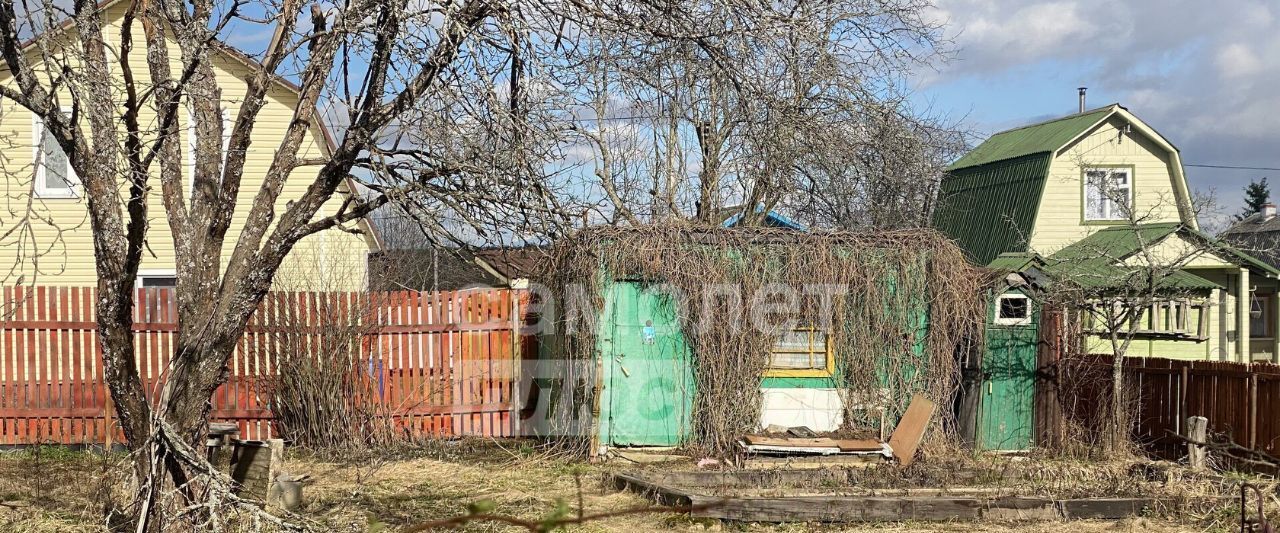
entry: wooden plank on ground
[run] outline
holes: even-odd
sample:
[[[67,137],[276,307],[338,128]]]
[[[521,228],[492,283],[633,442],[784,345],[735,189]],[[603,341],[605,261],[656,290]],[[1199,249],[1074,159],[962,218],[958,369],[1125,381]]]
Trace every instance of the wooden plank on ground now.
[[[818,448],[839,448],[837,441],[829,438],[806,438],[784,437],[772,437],[752,435],[744,436],[744,439],[749,445],[770,446],[795,447]],[[875,449],[880,449],[877,445]]]
[[[875,522],[917,520],[974,520],[980,518],[985,500],[972,497],[811,497],[723,498],[713,496],[691,495],[692,504],[696,507],[707,506],[690,514],[696,518],[712,518],[749,522]]]
[[[1153,509],[1156,501],[1150,498],[1089,498],[1085,499],[1062,500],[1058,502],[1063,517],[1067,519],[1113,519],[1140,515],[1146,509]]]
[[[936,406],[932,401],[920,394],[915,394],[912,399],[905,413],[891,436],[889,443],[894,455],[903,466],[908,466],[914,461],[914,457],[925,432],[932,418]]]
[[[857,451],[878,451],[882,449],[882,443],[874,439],[840,439],[835,441],[842,452]]]

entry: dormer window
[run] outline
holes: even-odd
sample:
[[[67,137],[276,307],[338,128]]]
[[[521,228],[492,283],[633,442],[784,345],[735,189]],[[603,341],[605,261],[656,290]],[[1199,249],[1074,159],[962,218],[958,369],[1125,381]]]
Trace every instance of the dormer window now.
[[[1128,219],[1128,206],[1132,206],[1132,177],[1130,168],[1085,168],[1084,173],[1085,181],[1084,188],[1085,202],[1084,221],[1114,221]]]

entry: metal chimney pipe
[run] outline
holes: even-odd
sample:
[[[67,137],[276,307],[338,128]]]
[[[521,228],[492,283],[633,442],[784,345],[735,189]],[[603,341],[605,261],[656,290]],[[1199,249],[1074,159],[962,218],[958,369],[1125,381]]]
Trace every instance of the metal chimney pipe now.
[[[1083,113],[1086,109],[1086,95],[1087,87],[1078,87],[1079,108],[1079,112]]]

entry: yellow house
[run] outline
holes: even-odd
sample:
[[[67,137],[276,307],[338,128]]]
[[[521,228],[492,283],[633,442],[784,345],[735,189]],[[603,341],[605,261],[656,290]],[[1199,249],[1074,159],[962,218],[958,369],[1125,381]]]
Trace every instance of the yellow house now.
[[[957,241],[975,263],[998,268],[1028,264],[1027,257],[1041,258],[1047,268],[1071,274],[1073,283],[1099,289],[1121,281],[1136,271],[1157,272],[1163,287],[1178,295],[1153,306],[1142,318],[1127,355],[1223,361],[1280,361],[1280,308],[1276,297],[1280,271],[1201,232],[1177,147],[1122,106],[1115,104],[998,133],[949,166],[933,217],[934,226]],[[1091,353],[1109,353],[1111,346],[1095,336],[1089,339]],[[1005,306],[1011,312],[1034,313],[1028,306]]]
[[[30,112],[11,101],[0,99],[0,146],[4,147],[0,165],[5,204],[0,222],[0,272],[6,284],[88,286],[96,283],[93,245],[85,198],[62,150],[43,131],[42,124]],[[369,222],[362,220],[351,227],[320,232],[300,240],[275,278],[275,288],[283,290],[357,290],[366,287],[367,254],[381,246]],[[228,261],[256,194],[299,100],[298,87],[277,77],[257,118],[249,146],[233,221],[227,234],[223,260]],[[159,178],[152,178],[147,249],[139,271],[139,287],[168,286],[174,284],[174,250],[159,190]],[[247,91],[246,79],[261,65],[227,45],[216,43],[213,65],[222,94],[224,132]],[[120,27],[129,2],[114,0],[98,5],[110,64],[119,56]],[[56,50],[75,26],[64,25],[23,49],[39,73],[46,57],[62,57]],[[323,125],[313,123],[298,152],[299,159],[323,159],[333,150],[333,140]],[[287,203],[301,196],[316,176],[316,165],[294,168],[277,202],[276,213],[283,212]],[[179,113],[180,139],[190,187],[194,133],[189,113]],[[141,24],[135,21],[133,30],[135,45],[129,61],[135,76],[147,76]],[[333,215],[347,194],[358,194],[357,184],[349,180],[317,216]],[[124,95],[119,65],[108,65],[109,82]],[[176,42],[173,46],[173,72],[182,72]],[[7,70],[0,73],[0,83],[14,85]],[[155,115],[140,118],[144,128],[156,121]],[[63,90],[64,102],[72,101]]]

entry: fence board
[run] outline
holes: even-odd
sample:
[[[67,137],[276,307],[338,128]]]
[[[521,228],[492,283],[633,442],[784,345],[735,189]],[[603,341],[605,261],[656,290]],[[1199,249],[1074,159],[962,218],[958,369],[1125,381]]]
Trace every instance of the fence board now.
[[[1134,420],[1134,437],[1155,455],[1174,460],[1185,454],[1185,443],[1173,436],[1183,432],[1186,418],[1201,415],[1209,420],[1209,432],[1226,436],[1236,443],[1275,456],[1280,456],[1280,422],[1274,414],[1280,411],[1280,365],[1261,363],[1251,364],[1209,361],[1189,361],[1158,358],[1130,358],[1125,361],[1126,385],[1135,396],[1129,399]],[[1064,364],[1062,379],[1053,384],[1065,405],[1074,406],[1064,413],[1085,428],[1097,425],[1089,419],[1101,417],[1110,396],[1109,380],[1099,379],[1110,374],[1112,357],[1108,355],[1076,355]]]
[[[527,352],[532,337],[513,342],[515,335],[522,335],[524,318],[511,315],[512,303],[528,297],[523,291],[487,289],[436,293],[272,293],[266,297],[236,345],[229,364],[229,379],[213,394],[212,420],[237,423],[244,439],[271,438],[277,433],[262,382],[274,374],[288,351],[348,350],[325,331],[324,313],[360,320],[360,337],[353,345],[361,380],[368,385],[358,400],[377,407],[402,431],[421,436],[441,437],[457,435],[514,436],[512,394],[521,347]],[[4,287],[0,292],[0,444],[101,444],[122,439],[105,385],[93,311],[94,287]],[[134,314],[136,365],[149,396],[159,393],[178,344],[177,304],[171,289],[137,289]]]

